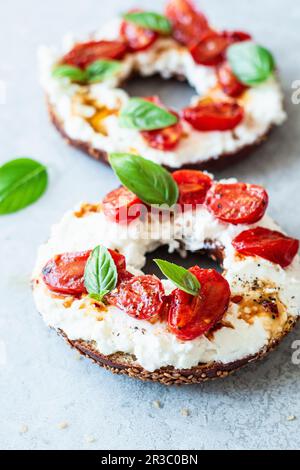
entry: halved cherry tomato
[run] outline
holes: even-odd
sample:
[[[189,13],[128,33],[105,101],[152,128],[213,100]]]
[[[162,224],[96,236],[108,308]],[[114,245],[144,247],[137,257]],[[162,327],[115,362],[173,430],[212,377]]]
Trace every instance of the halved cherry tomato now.
[[[193,126],[198,131],[224,131],[233,129],[244,119],[244,111],[242,107],[236,103],[222,102],[215,102],[207,100],[201,100],[196,106],[188,107],[183,110],[183,118]]]
[[[200,292],[197,296],[193,296],[184,292],[179,289],[175,289],[171,294],[171,298],[168,319],[169,330],[173,333],[180,339],[184,341],[192,340],[202,335],[207,332],[217,323],[222,319],[228,308],[231,294],[229,285],[226,279],[216,271],[212,269],[207,270],[201,269],[198,265],[188,270],[193,273],[199,281],[201,286]]]
[[[280,232],[271,230],[261,227],[256,227],[256,228],[244,231],[235,238],[232,243],[233,247],[240,253],[247,256],[258,256],[274,263],[278,264],[283,268],[284,268],[290,265],[299,250],[299,241],[295,239],[286,236]]]
[[[136,219],[140,217],[142,213],[143,204],[141,200],[134,194],[125,187],[121,186],[121,187],[108,193],[103,200],[103,211],[106,217],[107,217],[114,222],[121,224],[129,223]]]
[[[102,59],[122,59],[127,51],[127,46],[123,42],[119,41],[92,41],[84,43],[77,44],[73,49],[62,58],[62,63],[72,65],[84,69],[90,64],[97,60]]]
[[[212,184],[212,179],[206,174],[200,171],[194,170],[179,170],[172,173],[172,175],[178,186],[179,190],[179,198],[178,203],[181,204],[182,208],[186,205],[192,205],[192,208],[196,208],[198,204],[203,204],[205,200],[207,192]]]
[[[84,275],[85,267],[92,250],[88,250],[83,252],[64,253],[56,256],[48,262],[42,270],[43,280],[49,289],[55,292],[68,295],[79,295],[87,292],[84,285]],[[126,261],[124,256],[113,250],[108,249],[116,265],[118,272],[118,281],[120,282],[128,278],[126,268]]]
[[[268,195],[265,189],[261,186],[243,183],[224,184],[219,183],[212,186],[207,195],[206,200],[206,204],[210,212],[212,212],[219,220],[236,225],[239,224],[250,224],[259,221],[263,216],[267,208],[268,202]]]
[[[230,43],[240,42],[247,41],[252,39],[252,36],[249,34],[245,32],[241,31],[223,31],[222,34],[224,37],[228,39]]]
[[[195,62],[202,65],[209,66],[215,66],[222,62],[224,58],[224,53],[229,44],[228,39],[221,34],[217,33],[213,31],[209,31],[202,39],[201,41],[194,45],[190,47],[190,52]]]
[[[159,35],[157,32],[137,26],[136,24],[125,21],[122,21],[120,30],[120,34],[122,38],[127,45],[130,50],[134,52],[145,50],[149,47],[155,42]],[[131,12],[137,12],[142,10],[134,9],[136,10],[131,10]]]
[[[152,275],[143,275],[133,277],[129,280],[120,284],[115,290],[106,296],[108,303],[116,306],[127,313],[131,317],[141,320],[148,320],[159,317],[163,311],[164,307],[165,294],[163,286],[159,279]]]
[[[165,151],[173,150],[179,143],[183,135],[183,129],[182,125],[179,120],[175,125],[167,127],[163,129],[156,130],[150,131],[141,131],[141,135],[146,141],[150,147],[160,150]],[[158,96],[151,96],[149,97],[145,97],[144,99],[157,105],[158,106],[165,107]],[[178,113],[168,110],[171,112],[179,118]]]
[[[236,97],[240,95],[249,88],[240,82],[234,74],[228,62],[225,62],[218,67],[217,72],[218,81],[223,91],[228,95],[232,97]]]
[[[208,22],[205,16],[200,12],[196,8],[190,0],[170,0],[166,6],[166,15],[172,23],[173,31],[173,37],[179,42],[185,45],[189,45],[199,41],[203,35],[209,28]]]

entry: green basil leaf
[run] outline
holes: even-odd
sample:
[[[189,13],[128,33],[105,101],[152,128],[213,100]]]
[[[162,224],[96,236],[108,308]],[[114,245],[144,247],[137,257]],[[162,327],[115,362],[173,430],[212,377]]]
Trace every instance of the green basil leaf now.
[[[121,63],[119,61],[109,60],[97,60],[89,65],[86,70],[87,78],[88,83],[94,83],[103,81],[110,77],[119,71],[121,67]]]
[[[112,257],[107,249],[103,246],[99,244],[92,252],[86,264],[84,276],[84,284],[91,297],[101,301],[105,295],[116,287],[118,278],[117,269]]]
[[[122,127],[140,130],[155,130],[164,128],[176,124],[178,120],[177,116],[158,106],[141,98],[131,98],[121,113],[120,118],[120,126]]]
[[[164,275],[176,286],[181,290],[185,292],[194,296],[198,296],[201,286],[196,276],[181,266],[169,262],[165,260],[155,259],[154,260]]]
[[[140,156],[129,154],[109,154],[109,161],[114,171],[121,182],[125,187],[131,191],[146,204],[155,205],[161,205],[165,204],[169,207],[173,206],[178,201],[178,187],[176,183],[169,172],[159,165],[149,160],[144,159]]]
[[[170,34],[172,30],[171,24],[167,17],[154,12],[131,12],[124,15],[123,14],[123,18],[128,22],[134,23],[140,27],[150,30],[158,32],[164,34]]]
[[[266,49],[249,41],[234,44],[229,47],[227,51],[227,57],[234,74],[243,83],[251,86],[256,85],[267,80],[274,70],[275,62],[271,53]]]
[[[74,66],[69,65],[65,64],[59,64],[61,65],[56,65],[52,72],[52,76],[56,78],[68,78],[70,81],[75,82],[83,83],[87,81],[87,76],[86,71]]]
[[[20,158],[8,162],[0,167],[0,214],[2,215],[12,213],[20,210],[28,206],[38,200],[46,190],[48,179],[47,171],[45,166],[34,160],[27,158]]]

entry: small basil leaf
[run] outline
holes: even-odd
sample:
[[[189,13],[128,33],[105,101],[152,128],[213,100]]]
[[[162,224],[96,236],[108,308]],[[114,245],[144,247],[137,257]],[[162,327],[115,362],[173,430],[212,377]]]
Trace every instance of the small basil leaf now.
[[[238,43],[230,46],[227,51],[227,57],[234,74],[243,83],[251,86],[256,85],[267,80],[274,70],[275,64],[272,54],[266,49],[249,41]]]
[[[176,286],[181,290],[185,292],[194,296],[198,295],[201,287],[199,282],[197,278],[190,272],[184,268],[175,264],[169,262],[165,260],[155,259],[154,260],[164,275]]]
[[[122,16],[126,21],[131,22],[143,28],[154,31],[164,34],[170,34],[172,30],[171,24],[167,17],[153,12],[131,12]]]
[[[121,63],[119,61],[109,60],[97,60],[88,66],[86,70],[87,78],[88,83],[94,83],[103,81],[110,77],[119,71],[121,67]]]
[[[120,126],[122,127],[140,130],[156,130],[171,126],[177,123],[178,119],[175,115],[164,109],[156,105],[141,98],[131,98],[127,104],[123,109],[120,116]]]
[[[83,83],[87,80],[87,76],[86,71],[83,70],[77,67],[65,64],[55,66],[52,72],[52,76],[56,78],[68,78],[70,81],[75,82]]]
[[[105,295],[115,288],[117,284],[118,275],[116,266],[108,250],[103,246],[99,244],[92,252],[86,264],[84,276],[84,284],[91,297],[101,301]]]
[[[0,167],[0,214],[2,215],[12,213],[20,210],[28,206],[38,200],[46,190],[48,179],[47,171],[45,166],[34,160],[27,158],[20,158],[9,162]]]
[[[178,199],[178,186],[168,171],[159,165],[149,160],[144,159],[140,156],[129,154],[109,154],[109,161],[114,171],[121,182],[125,187],[131,191],[146,204],[174,206]]]

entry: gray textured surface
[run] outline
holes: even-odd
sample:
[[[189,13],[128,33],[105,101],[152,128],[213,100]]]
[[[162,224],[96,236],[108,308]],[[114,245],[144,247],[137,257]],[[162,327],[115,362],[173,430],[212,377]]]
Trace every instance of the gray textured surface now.
[[[137,448],[195,449],[218,448],[300,448],[300,402],[299,389],[300,367],[291,363],[291,342],[299,337],[299,328],[263,363],[253,366],[226,380],[196,387],[166,389],[154,384],[145,384],[111,375],[85,360],[77,361],[76,354],[67,348],[63,341],[45,327],[34,308],[29,287],[29,280],[37,246],[47,238],[50,225],[79,200],[97,200],[116,183],[111,171],[74,150],[68,148],[49,125],[36,75],[36,49],[39,43],[56,43],[66,31],[89,32],[122,8],[142,3],[137,1],[57,0],[42,2],[35,0],[7,0],[1,4],[0,79],[7,83],[7,102],[0,106],[0,161],[23,155],[33,156],[46,163],[50,171],[51,179],[48,192],[37,204],[24,211],[0,220],[1,280],[0,347],[6,346],[6,365],[0,364],[0,448],[39,449],[109,448],[114,449]],[[300,106],[291,104],[291,82],[300,78],[299,63],[300,37],[299,33],[300,3],[293,0],[225,0],[202,0],[202,5],[217,25],[251,30],[258,40],[270,47],[275,53],[282,73],[289,119],[286,125],[275,132],[267,143],[247,161],[223,172],[221,176],[233,176],[266,185],[271,197],[270,211],[289,233],[300,236],[299,217],[300,213],[299,184],[300,169],[299,144]],[[143,7],[160,7],[162,1],[143,1]],[[152,402],[158,399],[162,402],[162,409],[154,409]],[[182,408],[190,409],[190,417],[184,417],[179,413]],[[58,429],[58,423],[68,421],[69,427],[63,430]],[[23,424],[28,425],[28,432],[20,435],[19,430]],[[84,436],[94,436],[95,443],[87,443]],[[289,415],[299,416],[295,421],[287,421]],[[101,6],[105,2],[106,12]]]

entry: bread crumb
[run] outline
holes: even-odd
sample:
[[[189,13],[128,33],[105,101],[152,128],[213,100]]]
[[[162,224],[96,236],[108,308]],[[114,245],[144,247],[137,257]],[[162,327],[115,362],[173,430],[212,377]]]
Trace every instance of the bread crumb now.
[[[296,420],[296,416],[295,415],[291,415],[287,417],[287,421],[292,421]]]
[[[84,438],[85,442],[88,443],[93,443],[97,440],[92,436],[90,435],[86,435]]]
[[[24,424],[22,426],[21,424],[20,431],[19,429],[20,434],[24,434],[28,432],[28,426]]]
[[[60,422],[58,425],[58,429],[62,430],[68,428],[69,425],[68,422]]]
[[[183,408],[180,410],[180,414],[185,417],[187,417],[191,414],[190,413],[189,409],[185,408]]]
[[[158,400],[156,400],[152,402],[153,407],[159,409],[162,407],[162,406],[161,402]]]

